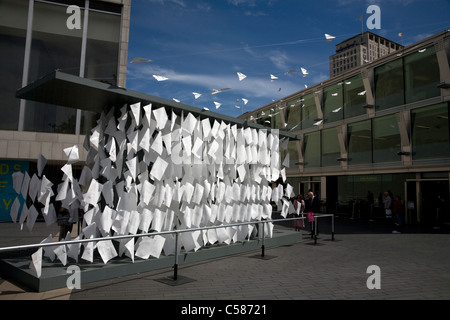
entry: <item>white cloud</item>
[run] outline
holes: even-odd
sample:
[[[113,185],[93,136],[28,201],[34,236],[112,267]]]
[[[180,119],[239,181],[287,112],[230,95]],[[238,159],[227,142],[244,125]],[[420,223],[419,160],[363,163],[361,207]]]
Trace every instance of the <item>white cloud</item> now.
[[[184,7],[186,7],[186,5],[183,0],[148,0],[149,2],[154,3],[158,3],[162,5],[163,5],[167,3],[171,3]]]
[[[291,68],[289,63],[289,59],[286,53],[278,50],[274,51],[269,52],[269,58],[272,63],[280,70],[284,72],[289,71],[287,70]]]
[[[236,6],[243,5],[251,6],[252,7],[256,6],[256,1],[254,0],[228,0],[228,3],[232,4]]]
[[[268,16],[268,14],[262,11],[252,12],[254,11],[247,11],[243,13],[245,14],[244,15],[248,16],[259,17],[264,16]]]

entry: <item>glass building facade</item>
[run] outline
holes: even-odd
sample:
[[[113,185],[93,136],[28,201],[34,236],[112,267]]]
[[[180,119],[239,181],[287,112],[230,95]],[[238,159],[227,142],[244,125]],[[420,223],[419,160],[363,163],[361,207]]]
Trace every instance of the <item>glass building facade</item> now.
[[[294,186],[295,192],[303,194],[310,189],[319,193],[327,212],[383,216],[378,196],[386,190],[400,196],[405,206],[405,218],[409,223],[420,222],[432,224],[450,223],[449,203],[450,149],[449,105],[450,97],[450,31],[447,30],[382,58],[302,91],[242,116],[248,120],[259,121],[261,113],[269,118],[275,105],[282,111],[281,123],[276,127],[296,134],[301,139],[297,142],[291,142],[290,149],[291,166],[288,171],[288,182]],[[374,206],[369,206],[368,193],[374,194],[375,201]]]
[[[36,171],[36,163],[40,154],[48,160],[44,175],[57,181],[61,175],[61,167],[68,161],[63,149],[77,145],[80,153],[80,158],[86,158],[86,153],[83,147],[85,136],[95,124],[98,117],[94,112],[84,111],[15,98],[17,90],[57,70],[70,74],[111,84],[113,86],[126,87],[126,68],[131,0],[0,0],[0,110],[1,114],[0,121],[0,198],[2,203],[10,204],[14,196],[12,185],[12,174],[18,170],[28,172],[30,178]],[[0,209],[0,221],[10,220],[8,204]],[[78,171],[75,164],[73,170]]]
[[[1,111],[4,116],[0,118],[0,130],[10,130],[72,134],[84,134],[89,131],[97,115],[58,106],[46,105],[31,101],[22,101],[14,97],[16,90],[42,77],[55,70],[112,84],[124,86],[125,74],[119,75],[120,52],[123,15],[123,1],[65,0],[44,1],[14,0],[0,0],[0,71],[1,75],[0,104]],[[80,11],[71,11],[69,5],[77,7]],[[78,27],[71,27],[75,20],[80,23]]]

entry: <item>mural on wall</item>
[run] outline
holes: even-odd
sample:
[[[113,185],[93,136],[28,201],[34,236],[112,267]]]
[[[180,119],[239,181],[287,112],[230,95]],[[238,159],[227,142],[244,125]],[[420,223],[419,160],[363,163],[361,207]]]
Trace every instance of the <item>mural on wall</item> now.
[[[10,211],[12,204],[16,197],[17,193],[13,187],[13,174],[19,171],[24,173],[29,171],[29,163],[28,161],[0,159],[0,221],[11,221],[10,215]]]
[[[13,174],[13,186],[18,195],[12,205],[10,214],[13,221],[17,221],[22,229],[24,225],[31,231],[40,210],[48,226],[57,222],[59,206],[68,209],[71,222],[78,222],[79,212],[83,213],[81,233],[74,239],[82,239],[186,229],[268,219],[272,216],[272,200],[282,208],[282,215],[286,217],[289,204],[285,197],[292,197],[293,188],[289,184],[283,189],[283,183],[272,189],[272,182],[286,179],[285,168],[289,166],[289,155],[287,151],[288,138],[279,138],[277,130],[243,128],[210,118],[201,119],[189,113],[177,115],[171,109],[136,103],[102,114],[83,145],[88,153],[79,179],[72,175],[72,165],[81,163],[77,146],[64,149],[68,161],[61,169],[64,173],[62,181],[56,185],[42,174],[46,159],[41,155],[38,160],[38,173],[30,177],[27,173],[17,172]],[[30,266],[40,277],[43,257],[60,261],[64,266],[69,259],[93,262],[95,251],[99,254],[104,263],[116,257],[126,256],[132,260],[154,258],[175,254],[175,236],[171,234],[148,236],[43,247],[33,254]],[[186,251],[195,251],[206,245],[240,242],[258,234],[253,224],[180,233],[178,245]],[[269,228],[265,228],[266,235],[271,237],[273,226],[268,222]],[[43,242],[56,242],[50,234]],[[69,232],[61,238],[67,241],[72,240]],[[20,205],[28,197],[30,205]]]

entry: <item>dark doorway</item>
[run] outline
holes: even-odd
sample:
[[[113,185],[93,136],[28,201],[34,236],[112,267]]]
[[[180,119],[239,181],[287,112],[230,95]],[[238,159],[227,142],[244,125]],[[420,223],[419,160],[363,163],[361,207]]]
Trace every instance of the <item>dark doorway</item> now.
[[[437,181],[421,181],[421,199],[422,203],[421,208],[421,220],[425,225],[437,228],[441,227],[442,225],[450,222],[449,209],[448,205],[449,201],[449,180],[439,180]]]
[[[337,176],[328,176],[326,182],[326,212],[329,213],[337,213],[338,197],[337,191],[338,189],[338,183]]]

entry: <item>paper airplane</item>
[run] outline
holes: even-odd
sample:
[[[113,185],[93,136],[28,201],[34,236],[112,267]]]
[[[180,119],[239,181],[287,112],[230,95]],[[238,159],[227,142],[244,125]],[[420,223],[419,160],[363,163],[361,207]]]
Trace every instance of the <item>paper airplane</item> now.
[[[324,120],[319,120],[316,122],[312,124],[316,126],[317,126],[321,124],[323,121]]]
[[[158,81],[164,81],[168,80],[168,78],[163,76],[153,75],[154,78]]]
[[[221,103],[217,102],[214,101],[214,103],[216,107],[217,110],[221,105]]]
[[[248,99],[241,98],[243,99],[241,100],[245,103],[243,104],[247,104],[248,103]]]
[[[130,62],[133,63],[137,63],[148,62],[153,61],[149,59],[136,57],[137,58],[135,58]]]
[[[180,100],[173,98],[174,101],[179,103],[180,101]]]
[[[239,81],[240,81],[244,80],[247,76],[245,74],[238,72],[237,71],[238,78],[239,76]]]
[[[192,92],[196,100],[197,99],[202,95],[202,94],[194,92]]]
[[[326,42],[328,43],[332,41],[332,40],[336,38],[337,37],[327,34],[325,34]]]
[[[309,74],[307,70],[305,68],[301,67],[301,70],[304,77],[307,77],[305,76]]]
[[[363,92],[360,92],[356,95],[362,96],[366,94],[366,91],[361,91]]]
[[[214,95],[227,90],[229,90],[232,88],[224,88],[220,89],[213,89],[211,93],[211,95]]]
[[[279,79],[277,78],[279,77],[277,77],[272,74],[270,76],[271,83],[272,82]]]

